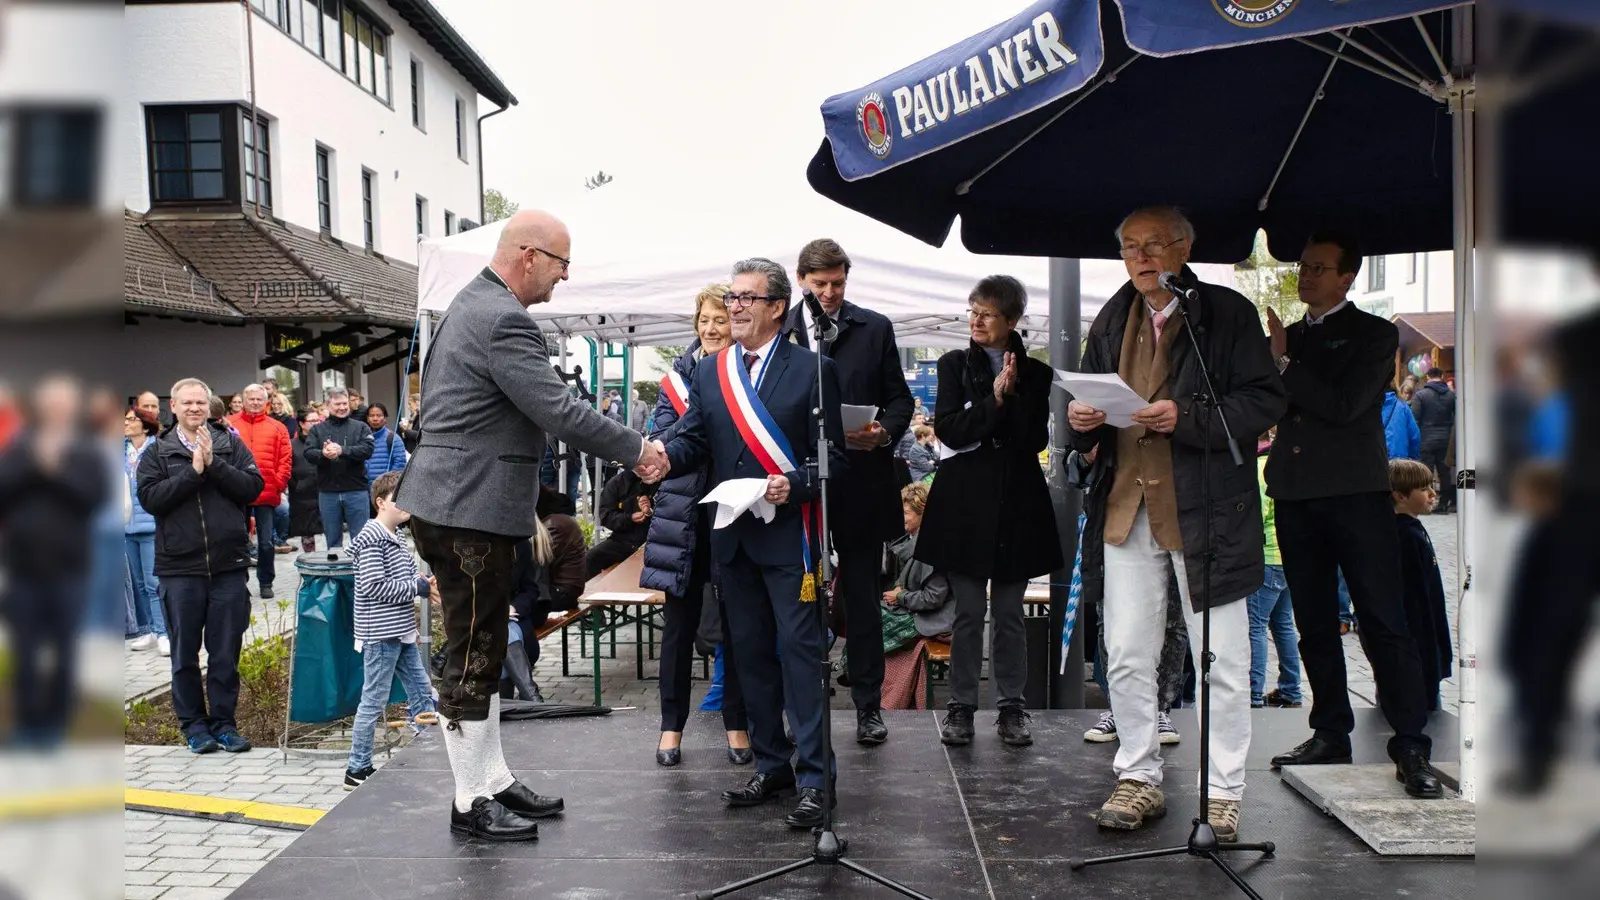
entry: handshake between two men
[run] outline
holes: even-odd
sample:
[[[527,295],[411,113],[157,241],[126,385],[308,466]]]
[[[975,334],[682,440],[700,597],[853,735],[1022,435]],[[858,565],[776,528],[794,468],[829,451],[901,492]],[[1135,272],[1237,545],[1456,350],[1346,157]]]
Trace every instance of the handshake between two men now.
[[[640,456],[632,471],[646,484],[655,484],[665,478],[671,468],[664,444],[659,440],[649,440],[645,442]],[[786,503],[790,495],[791,482],[787,476],[779,474],[768,476],[765,498],[768,502],[778,505]]]

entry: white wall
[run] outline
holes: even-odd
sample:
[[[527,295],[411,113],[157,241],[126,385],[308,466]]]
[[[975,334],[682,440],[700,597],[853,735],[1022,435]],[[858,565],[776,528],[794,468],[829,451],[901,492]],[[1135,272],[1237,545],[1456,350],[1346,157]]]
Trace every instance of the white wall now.
[[[1557,319],[1595,296],[1598,287],[1587,261],[1570,253],[1513,249],[1497,253],[1491,261],[1480,255],[1479,266],[1492,265],[1479,275],[1479,290],[1503,312]],[[1448,312],[1455,309],[1453,251],[1438,251],[1417,255],[1415,280],[1408,280],[1410,254],[1388,255],[1386,285],[1383,291],[1365,291],[1371,258],[1367,258],[1349,297],[1370,312],[1387,316],[1401,313]]]
[[[126,326],[120,352],[126,354],[122,361],[122,383],[118,384],[119,393],[135,394],[146,389],[164,397],[176,381],[184,377],[199,377],[220,395],[229,395],[260,379],[259,361],[265,354],[265,337],[262,325],[226,326],[141,317],[136,326]]]
[[[318,227],[314,148],[319,142],[333,151],[333,236],[358,246],[363,240],[361,170],[376,172],[375,247],[382,254],[416,264],[415,197],[429,200],[428,234],[443,234],[445,210],[468,219],[478,220],[477,92],[385,3],[371,5],[394,31],[389,40],[390,102],[384,103],[258,14],[253,17],[257,108],[270,122],[273,215],[315,231]],[[128,207],[141,211],[149,207],[149,191],[141,103],[189,101],[248,101],[249,94],[243,11],[232,3],[127,6],[130,90],[123,114],[139,139],[126,141]],[[414,55],[423,63],[426,134],[411,125],[409,62]],[[455,154],[455,97],[466,100],[467,163]]]
[[[1402,313],[1441,312],[1453,310],[1453,254],[1450,250],[1413,254],[1393,254],[1386,257],[1386,283],[1383,290],[1367,291],[1373,258],[1366,258],[1350,294],[1351,299],[1367,311],[1386,317]],[[1412,258],[1416,260],[1413,273]]]

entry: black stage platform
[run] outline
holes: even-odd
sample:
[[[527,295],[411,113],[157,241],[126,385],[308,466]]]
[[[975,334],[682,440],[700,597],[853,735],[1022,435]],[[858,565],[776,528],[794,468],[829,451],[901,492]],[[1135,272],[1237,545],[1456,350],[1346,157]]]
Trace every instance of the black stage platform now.
[[[686,731],[683,766],[666,770],[653,764],[658,718],[642,709],[596,718],[506,723],[503,740],[511,769],[538,791],[565,796],[567,813],[541,824],[539,841],[521,846],[469,842],[449,834],[447,818],[452,786],[442,742],[432,732],[401,753],[233,894],[233,898],[633,898],[686,896],[809,854],[811,837],[781,824],[792,800],[753,809],[727,810],[717,795],[754,771],[727,763],[719,717],[697,712]],[[891,740],[880,748],[859,748],[841,716],[834,722],[840,757],[838,830],[850,843],[850,858],[936,898],[1221,898],[1240,895],[1210,862],[1189,857],[1069,871],[1068,858],[1184,844],[1196,809],[1197,724],[1192,709],[1173,714],[1184,743],[1166,748],[1168,816],[1140,832],[1102,832],[1089,817],[1114,787],[1110,764],[1116,745],[1083,742],[1096,711],[1035,712],[1033,747],[1007,748],[993,734],[993,712],[979,712],[977,740],[966,749],[940,745],[935,712],[888,713]],[[1308,736],[1302,710],[1257,710],[1240,837],[1277,842],[1275,859],[1233,858],[1261,895],[1271,898],[1460,898],[1475,893],[1474,863],[1460,859],[1379,858],[1335,820],[1321,814],[1268,770],[1268,760]],[[745,892],[744,897],[886,897],[894,895],[835,867],[814,867]],[[1386,727],[1376,710],[1357,710],[1356,763],[1385,762]],[[1439,761],[1457,759],[1456,721],[1439,713],[1430,727]]]

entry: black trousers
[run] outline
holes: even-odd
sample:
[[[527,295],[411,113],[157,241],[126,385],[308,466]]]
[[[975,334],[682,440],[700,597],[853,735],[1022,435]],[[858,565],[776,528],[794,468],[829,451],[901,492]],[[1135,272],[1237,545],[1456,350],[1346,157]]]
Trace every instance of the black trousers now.
[[[4,602],[5,618],[10,627],[10,643],[14,672],[12,678],[15,738],[21,743],[53,746],[65,737],[75,709],[79,630],[86,606],[88,586],[86,577],[17,577],[11,579]]]
[[[1348,747],[1354,726],[1339,620],[1338,573],[1343,571],[1376,684],[1379,705],[1394,732],[1388,747],[1391,758],[1410,748],[1431,754],[1431,741],[1424,732],[1430,695],[1437,686],[1424,686],[1420,658],[1405,617],[1396,517],[1387,491],[1305,500],[1278,500],[1275,506],[1277,536],[1300,637],[1301,657],[1314,694],[1309,721],[1317,736],[1337,746]]]
[[[171,643],[172,701],[174,713],[185,736],[236,730],[235,718],[240,682],[237,668],[244,634],[249,624],[251,608],[247,588],[247,569],[211,576],[160,576],[158,585]],[[205,674],[201,674],[199,655],[202,643],[208,656]]]
[[[882,590],[880,572],[883,548],[882,542],[868,541],[841,541],[835,545],[839,562],[837,604],[842,607],[847,639],[847,671],[853,703],[858,711],[880,708],[884,668],[881,604]]]
[[[801,565],[759,566],[740,549],[730,561],[720,567],[727,623],[746,701],[750,737],[759,773],[787,778],[792,771],[799,786],[822,788],[824,772],[832,772],[831,761],[824,762],[822,726],[824,633],[815,601],[803,603],[799,598],[803,569]],[[792,743],[784,732],[784,715],[786,710],[795,735]]]
[[[1419,449],[1420,460],[1433,471],[1439,483],[1439,503],[1442,508],[1452,508],[1456,503],[1456,493],[1453,473],[1445,461],[1450,449],[1447,444],[1436,447],[1423,447]]]
[[[710,575],[709,517],[702,517],[700,536],[694,551],[690,576],[683,596],[668,595],[665,607],[665,624],[662,637],[659,679],[662,731],[683,732],[691,709],[691,681],[695,643]],[[722,718],[727,731],[747,731],[748,727],[744,698],[734,658],[733,641],[725,609],[721,617],[723,650],[723,691]],[[720,595],[711,602],[721,602]]]
[[[445,665],[439,687],[438,711],[447,718],[480,721],[487,720],[491,696],[498,692],[507,643],[515,544],[524,539],[467,529],[436,525],[413,517],[409,524],[419,553],[432,569],[440,593],[445,640]]]
[[[586,578],[591,579],[605,570],[626,560],[638,550],[640,544],[630,541],[617,538],[613,536],[601,541],[588,550],[586,556]]]
[[[1528,531],[1514,572],[1504,646],[1506,669],[1512,681],[1520,763],[1546,769],[1558,755],[1562,728],[1569,714],[1575,668],[1589,637],[1595,599],[1600,595],[1600,554],[1595,553],[1592,517],[1600,496],[1568,494],[1556,515],[1536,522]]]

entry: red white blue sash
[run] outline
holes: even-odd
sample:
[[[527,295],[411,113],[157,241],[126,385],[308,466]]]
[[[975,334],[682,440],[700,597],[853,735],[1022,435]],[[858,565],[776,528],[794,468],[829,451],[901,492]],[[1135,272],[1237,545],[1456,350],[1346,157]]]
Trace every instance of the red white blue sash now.
[[[785,475],[799,468],[799,460],[789,442],[764,405],[750,380],[749,373],[738,347],[734,345],[720,352],[716,365],[722,396],[728,412],[746,446],[769,475]],[[816,600],[816,588],[811,547],[811,536],[817,527],[812,502],[801,505],[802,523],[802,552],[805,575],[802,582],[801,601],[809,602]]]
[[[669,400],[677,414],[681,416],[687,411],[689,403],[689,391],[688,386],[680,374],[674,370],[668,372],[661,381],[660,386],[663,393]]]

